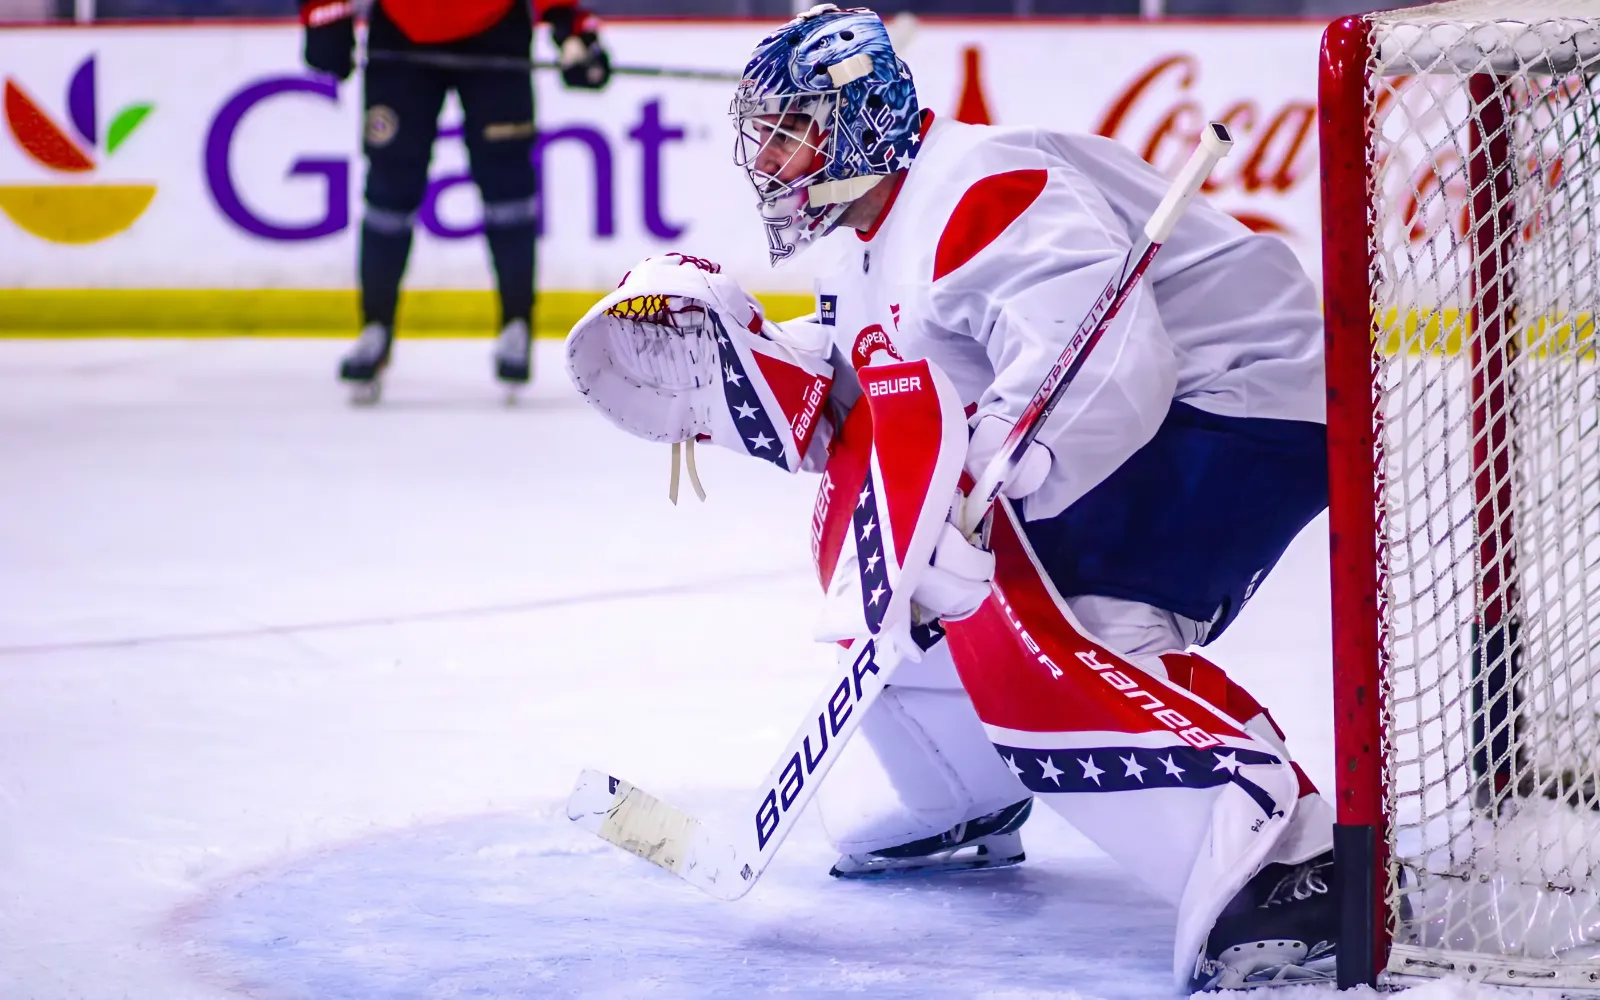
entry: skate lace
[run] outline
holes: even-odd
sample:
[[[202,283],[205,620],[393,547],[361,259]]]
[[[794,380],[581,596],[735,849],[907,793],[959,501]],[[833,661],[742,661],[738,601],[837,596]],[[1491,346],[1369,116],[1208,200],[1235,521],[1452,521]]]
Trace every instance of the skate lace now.
[[[1297,866],[1279,880],[1261,906],[1268,907],[1306,899],[1329,892],[1329,887],[1322,870],[1325,866],[1308,862]]]

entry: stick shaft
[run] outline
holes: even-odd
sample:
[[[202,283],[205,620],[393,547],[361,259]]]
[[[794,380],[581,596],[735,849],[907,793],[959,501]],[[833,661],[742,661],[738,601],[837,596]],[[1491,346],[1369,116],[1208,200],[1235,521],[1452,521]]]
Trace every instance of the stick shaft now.
[[[1117,274],[1113,276],[1074,333],[996,454],[977,480],[963,508],[960,528],[969,535],[975,531],[1042,427],[1129,296],[1212,168],[1228,151],[1232,141],[1225,126],[1211,122],[1203,132],[1200,145],[1182,169],[1145,226],[1140,241],[1128,251]]]
[[[386,50],[368,50],[366,57],[368,62],[408,64],[469,72],[512,72],[525,74],[543,70],[560,70],[560,64],[552,61],[523,59],[515,57],[420,51]],[[616,75],[650,77],[737,83],[741,78],[739,73],[729,71],[623,65],[612,65],[611,72]]]

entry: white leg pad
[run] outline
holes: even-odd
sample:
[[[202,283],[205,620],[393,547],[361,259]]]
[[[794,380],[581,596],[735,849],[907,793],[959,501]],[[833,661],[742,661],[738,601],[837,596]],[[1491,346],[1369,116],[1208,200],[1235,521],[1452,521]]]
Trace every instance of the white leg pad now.
[[[904,668],[863,720],[859,735],[847,745],[816,797],[826,835],[840,853],[857,854],[896,846],[943,833],[959,822],[982,816],[1029,797],[1029,793],[996,753],[965,692],[959,687],[916,687],[897,683],[906,673]],[[949,656],[944,644],[930,650],[924,660]]]

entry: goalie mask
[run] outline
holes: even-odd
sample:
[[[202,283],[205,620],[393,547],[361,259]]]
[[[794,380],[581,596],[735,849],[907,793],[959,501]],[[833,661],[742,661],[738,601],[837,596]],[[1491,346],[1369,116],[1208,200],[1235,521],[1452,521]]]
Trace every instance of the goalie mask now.
[[[823,328],[799,322],[786,328],[765,319],[761,306],[713,263],[678,253],[642,261],[574,326],[567,339],[567,369],[575,386],[608,420],[631,435],[675,446],[670,497],[676,502],[679,447],[687,452],[691,480],[703,500],[693,462],[692,444],[698,439],[767,461],[791,473],[799,470],[821,421],[834,373],[827,359],[830,344]]]
[[[761,41],[746,67],[730,109],[738,133],[734,161],[747,172],[756,190],[773,266],[791,258],[798,250],[832,231],[850,204],[892,173],[910,166],[921,131],[919,110],[911,72],[895,53],[881,19],[873,11],[823,4],[801,15]]]

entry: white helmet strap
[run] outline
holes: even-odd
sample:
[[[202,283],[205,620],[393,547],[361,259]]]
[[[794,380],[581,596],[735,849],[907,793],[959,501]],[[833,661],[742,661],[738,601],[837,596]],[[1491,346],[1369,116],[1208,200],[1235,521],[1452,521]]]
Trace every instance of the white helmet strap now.
[[[808,199],[811,205],[841,204],[856,200],[885,180],[887,175],[874,175],[859,176],[838,180],[814,182],[806,188]]]

